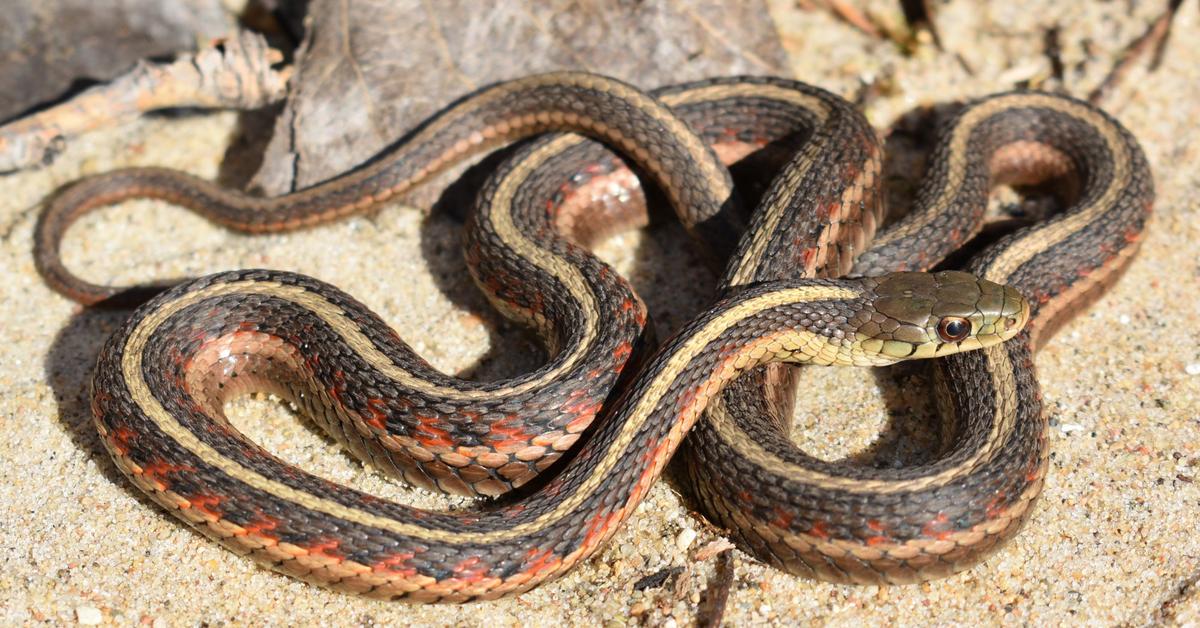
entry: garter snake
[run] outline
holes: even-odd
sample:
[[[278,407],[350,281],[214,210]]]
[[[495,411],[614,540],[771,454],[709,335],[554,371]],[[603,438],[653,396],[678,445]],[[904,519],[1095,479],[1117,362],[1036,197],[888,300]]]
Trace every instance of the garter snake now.
[[[724,279],[726,297],[642,360],[643,305],[612,271],[578,247],[595,230],[566,208],[585,183],[561,184],[549,176],[564,154],[594,150],[576,135],[552,136],[521,149],[491,177],[468,229],[466,252],[477,281],[501,311],[538,329],[552,357],[542,370],[510,381],[480,384],[449,379],[424,363],[372,313],[333,286],[280,271],[235,271],[177,285],[138,309],[102,350],[93,385],[93,410],[104,443],[123,472],[153,499],[224,545],[281,571],[342,590],[423,601],[462,601],[519,592],[561,573],[594,551],[630,514],[705,407],[687,464],[707,511],[758,555],[791,571],[846,581],[909,581],[963,568],[1018,528],[1045,473],[1044,420],[1030,362],[1031,348],[1119,270],[1134,251],[1153,198],[1148,168],[1137,144],[1119,124],[1086,104],[1058,96],[1013,92],[967,106],[945,133],[914,211],[863,252],[880,214],[877,140],[853,108],[823,90],[772,79],[723,79],[670,88],[648,97],[612,79],[562,72],[500,84],[463,101],[413,134],[393,155],[328,184],[273,199],[252,198],[173,171],[142,169],[102,175],[68,188],[47,207],[36,232],[38,267],[54,288],[89,303],[117,292],[76,279],[58,262],[58,244],[70,223],[89,210],[134,196],[166,198],[232,227],[260,232],[313,225],[379,204],[468,152],[544,131],[574,130],[597,137],[636,163],[660,185],[688,230],[720,260],[736,248]],[[788,441],[764,386],[779,377],[753,369],[768,362],[878,364],[937,355],[939,406],[960,425],[955,447],[926,467],[891,471],[842,468],[809,458]],[[288,466],[243,437],[221,416],[223,401],[246,390],[272,390],[291,400],[359,454],[416,483],[460,492],[499,493],[528,481],[569,447],[565,462],[514,500],[466,513],[423,512],[340,487]],[[891,273],[930,266],[978,229],[991,182],[1023,183],[1061,175],[1077,183],[1071,207],[1053,219],[1007,236],[971,260],[972,273]],[[728,174],[707,142],[726,137],[726,159],[800,134],[799,151],[772,184],[739,242],[741,216]],[[595,426],[573,447],[618,378],[623,378]],[[720,390],[742,372],[759,373],[738,381],[750,394],[720,396]],[[809,278],[850,269],[861,278],[836,281]],[[565,383],[565,389],[534,404],[538,392]],[[556,410],[541,426],[524,418]],[[752,122],[741,131],[722,115]]]

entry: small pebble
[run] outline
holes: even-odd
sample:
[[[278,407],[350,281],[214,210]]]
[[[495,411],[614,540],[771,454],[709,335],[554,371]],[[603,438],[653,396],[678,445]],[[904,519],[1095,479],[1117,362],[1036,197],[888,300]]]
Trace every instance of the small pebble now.
[[[100,610],[91,606],[76,607],[75,611],[78,623],[82,625],[97,625],[101,623],[102,619],[102,614]]]
[[[697,532],[690,528],[683,528],[676,538],[675,542],[676,548],[685,553],[697,537]]]
[[[1190,363],[1185,366],[1185,372],[1189,375],[1200,375],[1200,363]]]
[[[1073,432],[1078,432],[1084,430],[1084,426],[1079,424],[1071,423],[1064,423],[1059,426],[1059,430],[1064,434],[1069,434]]]
[[[1131,322],[1131,318],[1128,314],[1123,314],[1118,317],[1118,322],[1122,325],[1127,325]]]

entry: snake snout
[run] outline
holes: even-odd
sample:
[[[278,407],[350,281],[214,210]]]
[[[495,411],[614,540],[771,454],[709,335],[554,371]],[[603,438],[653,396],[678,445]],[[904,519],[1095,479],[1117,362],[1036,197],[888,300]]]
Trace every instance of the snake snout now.
[[[1005,285],[1005,307],[1001,315],[1004,326],[1000,333],[1001,340],[1007,340],[1015,336],[1024,329],[1031,316],[1031,307],[1029,302],[1019,291],[1012,287]]]
[[[1030,305],[1027,299],[1013,287],[979,279],[980,299],[978,303],[977,330],[976,336],[981,346],[989,346],[1012,339],[1024,328],[1030,317]]]

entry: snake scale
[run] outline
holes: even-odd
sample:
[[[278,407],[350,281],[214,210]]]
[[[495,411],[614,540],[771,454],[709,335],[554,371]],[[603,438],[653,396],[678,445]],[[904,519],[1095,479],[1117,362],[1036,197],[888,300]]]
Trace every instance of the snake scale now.
[[[297,193],[263,199],[166,169],[139,168],[98,175],[69,186],[48,204],[35,233],[35,261],[51,287],[82,303],[112,302],[124,289],[84,282],[63,266],[58,249],[69,226],[87,212],[134,197],[164,198],[238,231],[265,232],[311,227],[376,207],[466,157],[529,137],[489,176],[465,228],[464,247],[471,274],[499,311],[537,332],[550,356],[536,371],[498,382],[469,382],[436,371],[354,298],[315,279],[281,271],[235,270],[180,283],[139,307],[102,350],[93,381],[93,412],[105,445],[124,474],[163,507],[223,545],[272,568],[328,587],[390,599],[462,602],[520,592],[559,575],[595,552],[631,513],[684,440],[685,480],[703,512],[756,556],[791,572],[840,582],[903,583],[937,577],[972,565],[1019,529],[1040,489],[1047,467],[1046,425],[1030,356],[1057,328],[1114,280],[1135,251],[1154,198],[1148,165],[1135,139],[1116,121],[1087,103],[1041,92],[1011,92],[970,102],[945,124],[912,211],[874,238],[884,212],[879,137],[855,108],[829,92],[794,81],[745,77],[708,80],[645,93],[611,78],[565,71],[495,84],[459,102],[417,129],[392,152],[353,172]],[[806,456],[787,436],[793,363],[877,365],[934,357],[934,394],[951,435],[946,449],[926,464],[900,469],[852,467]],[[718,302],[659,345],[650,337],[646,306],[624,279],[588,251],[597,238],[645,222],[644,201],[636,171],[655,184],[722,278]],[[270,391],[288,400],[363,459],[420,487],[500,499],[465,512],[426,512],[342,487],[294,468],[248,440],[223,417],[224,402],[251,391]],[[1066,209],[989,243],[960,270],[930,270],[981,230],[991,187],[1052,182]],[[735,185],[731,171],[779,170],[764,189]]]

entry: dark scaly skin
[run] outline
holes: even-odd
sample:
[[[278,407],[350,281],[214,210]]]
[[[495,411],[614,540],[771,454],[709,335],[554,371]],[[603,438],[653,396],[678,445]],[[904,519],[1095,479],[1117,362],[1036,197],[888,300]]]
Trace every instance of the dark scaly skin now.
[[[954,443],[929,464],[900,469],[874,469],[821,461],[803,453],[787,437],[790,419],[765,400],[778,397],[778,392],[754,390],[735,396],[728,391],[751,386],[745,378],[733,384],[724,396],[732,420],[762,448],[795,466],[864,483],[915,482],[956,468],[973,455],[989,448],[981,460],[954,477],[886,494],[799,482],[768,473],[730,448],[709,424],[701,423],[689,437],[689,468],[704,514],[733,530],[743,546],[760,558],[797,574],[838,582],[905,583],[947,575],[977,563],[1019,530],[1042,486],[1046,463],[1046,425],[1030,354],[1049,334],[1115,279],[1135,251],[1154,197],[1149,168],[1135,139],[1115,121],[1082,102],[1061,98],[1060,102],[1096,115],[1096,127],[1071,114],[1038,107],[1003,109],[978,122],[965,150],[946,140],[967,116],[1013,95],[1001,95],[971,105],[945,126],[915,211],[893,229],[928,221],[916,231],[866,251],[854,270],[859,274],[877,274],[896,268],[923,269],[953,250],[944,231],[947,225],[964,236],[978,232],[991,184],[1013,182],[1025,184],[1062,176],[1079,197],[1060,215],[1002,238],[970,261],[966,270],[1014,286],[1034,301],[1028,330],[1002,346],[937,360],[935,371],[940,411],[953,430]],[[1065,238],[1012,269],[1000,262],[1039,239],[1092,210],[1086,228],[1065,230]],[[931,214],[930,206],[953,168],[965,167],[967,184],[953,197],[950,213]],[[995,408],[1005,398],[1015,425],[1000,443],[988,443],[988,435],[1002,415]],[[1120,190],[1102,207],[1093,206],[1111,181],[1118,181]],[[795,278],[788,265],[780,265],[766,279]],[[1122,172],[1113,172],[1118,158],[1128,164]],[[962,164],[953,164],[955,154],[970,157]]]
[[[936,555],[937,553],[938,548],[932,548],[933,551],[928,554],[924,555],[928,558],[929,554]],[[975,539],[970,541],[972,542],[967,544],[970,545],[979,544],[978,539]],[[1006,473],[1010,472],[1013,469],[1019,467],[1014,467],[1010,466],[1006,468]],[[874,561],[876,562],[872,563],[872,567],[876,567],[876,564],[880,564],[880,561],[876,560]],[[939,531],[935,530],[934,532],[940,535],[941,531]],[[776,252],[777,253],[773,253],[773,255],[780,255],[780,253]],[[774,235],[771,236],[773,237],[769,237],[774,240]],[[1005,522],[1003,523],[1007,525],[1007,521],[1003,521]],[[756,253],[756,256],[761,254],[760,253]],[[857,198],[861,198],[863,197],[859,197]],[[943,540],[945,539],[941,539],[939,540]],[[802,258],[799,259],[803,259],[803,256]],[[853,249],[856,250],[858,249]]]
[[[622,209],[619,214],[588,215],[589,207],[563,207],[587,180],[560,187],[564,163],[583,173],[603,155],[616,160],[600,143],[579,138],[576,157],[563,155],[550,162],[552,171],[521,178],[512,204],[494,208],[493,193],[484,193],[468,224],[466,244],[467,263],[481,288],[508,316],[535,328],[548,350],[550,361],[534,372],[503,381],[474,383],[440,373],[404,344],[395,359],[416,377],[433,385],[484,394],[472,400],[403,386],[382,378],[345,384],[374,392],[343,399],[356,423],[333,431],[357,454],[416,486],[457,494],[496,496],[521,486],[557,460],[590,424],[630,360],[642,355],[646,309],[626,280],[572,239],[644,220],[641,212]],[[472,125],[495,125],[523,111],[552,111],[544,91],[582,85],[618,91],[629,87],[597,77],[564,76],[551,86],[546,76],[495,87],[441,115],[395,153],[363,171],[310,190],[270,199],[247,196],[181,173],[160,169],[133,169],[97,176],[73,185],[51,203],[38,226],[38,266],[68,294],[115,295],[121,288],[89,285],[65,271],[58,257],[58,244],[72,219],[120,198],[145,194],[178,202],[214,220],[244,230],[284,230],[318,223],[341,215],[329,202],[351,206],[349,188],[374,197],[421,179],[436,151],[481,131],[469,131]],[[751,100],[742,95],[737,106],[705,101],[682,104],[675,110],[681,122],[698,127],[703,156],[714,157],[706,144],[736,155],[782,141],[808,128],[808,111],[765,98]],[[497,230],[495,213],[510,213],[516,232],[578,269],[588,293],[595,295],[594,336],[581,337],[587,323],[578,297],[552,275],[524,259]],[[609,132],[640,136],[649,169],[660,159],[680,161],[681,140],[659,139],[646,129],[655,121],[633,103],[621,108],[626,120]],[[700,222],[723,204],[738,209],[732,199],[717,196],[728,175],[722,166],[720,181],[707,181],[703,202],[678,208],[686,223]],[[717,79],[659,90],[667,99],[712,86],[774,85],[784,90],[811,90],[793,82],[770,79]],[[682,200],[700,196],[701,168],[691,162],[660,177]],[[578,105],[611,110],[597,94],[583,90]],[[509,130],[508,139],[549,127],[571,127],[565,121]],[[505,184],[515,158],[488,180],[492,189]],[[526,104],[505,114],[515,98]],[[622,161],[607,168],[629,172]],[[495,142],[490,140],[470,149],[481,150]]]
[[[253,233],[288,231],[318,225],[366,211],[401,194],[463,158],[525,138],[552,131],[574,131],[602,139],[624,153],[673,196],[670,200],[684,226],[711,251],[717,265],[731,252],[740,231],[729,175],[716,156],[666,107],[643,92],[612,78],[577,72],[542,74],[498,84],[467,98],[419,128],[384,157],[349,174],[311,188],[274,197],[259,197],[178,171],[161,168],[130,168],[79,180],[54,198],[40,217],[35,233],[35,261],[41,275],[56,291],[84,304],[96,304],[123,292],[123,288],[94,285],[73,275],[62,264],[58,248],[67,229],[80,217],[96,209],[132,198],[156,198],[180,205],[228,228]]]
[[[349,324],[363,331],[387,329],[379,319],[338,289],[296,274],[277,271],[237,271],[197,279],[166,292],[135,312],[102,350],[94,382],[93,409],[102,438],[120,469],[152,498],[208,536],[275,569],[332,588],[391,599],[466,601],[519,592],[560,574],[595,551],[635,509],[709,399],[733,376],[768,360],[809,361],[810,339],[821,339],[839,362],[886,364],[897,358],[862,352],[852,337],[876,313],[875,301],[913,278],[902,275],[837,283],[817,281],[759,284],[715,305],[665,344],[614,404],[609,420],[603,421],[558,474],[521,499],[489,510],[448,513],[423,511],[380,499],[309,475],[275,458],[220,419],[223,401],[246,390],[275,390],[327,425],[347,424],[339,398],[357,391],[338,391],[345,379],[361,380],[367,367],[347,353],[344,334],[303,304],[309,296],[335,305]],[[1023,320],[1029,309],[1012,290],[955,273],[943,273],[924,280],[918,293],[938,302],[961,300],[965,280],[973,292],[1005,294],[1010,307],[988,311],[989,321]],[[1021,327],[1000,328],[975,338],[985,346],[1006,340]],[[371,344],[384,353],[396,352],[399,342],[385,333],[373,338]],[[311,359],[317,350],[349,356],[335,367]],[[928,328],[926,342],[954,351]],[[280,488],[257,488],[253,482],[268,480]],[[411,534],[387,529],[386,525],[411,527]],[[178,429],[196,445],[172,435]],[[228,354],[244,356],[230,364]],[[501,538],[472,538],[497,533]]]

